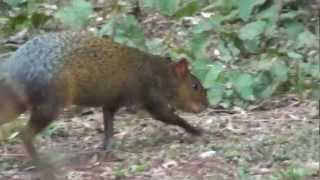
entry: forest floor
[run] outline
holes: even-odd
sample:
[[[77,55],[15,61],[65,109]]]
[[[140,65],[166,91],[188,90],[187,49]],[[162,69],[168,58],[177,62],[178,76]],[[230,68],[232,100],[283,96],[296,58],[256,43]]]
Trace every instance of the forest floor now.
[[[53,170],[59,179],[70,179],[74,180],[91,179],[106,179],[155,180],[160,179],[171,180],[190,180],[275,179],[319,179],[320,175],[319,168],[319,150],[320,146],[319,125],[319,114],[317,102],[303,102],[292,96],[270,99],[246,111],[239,108],[228,110],[211,109],[199,114],[177,113],[192,124],[205,130],[205,134],[201,137],[196,138],[189,135],[180,128],[166,125],[160,122],[151,119],[147,113],[139,111],[133,114],[124,109],[117,113],[115,123],[115,140],[113,151],[108,153],[100,150],[103,135],[102,114],[99,109],[83,109],[75,108],[67,110],[59,119],[37,138],[37,146],[42,155],[56,166]],[[7,142],[0,144],[0,179],[14,180],[23,179],[29,179],[37,174],[28,157],[19,138],[12,138]],[[26,119],[27,115],[20,118]]]

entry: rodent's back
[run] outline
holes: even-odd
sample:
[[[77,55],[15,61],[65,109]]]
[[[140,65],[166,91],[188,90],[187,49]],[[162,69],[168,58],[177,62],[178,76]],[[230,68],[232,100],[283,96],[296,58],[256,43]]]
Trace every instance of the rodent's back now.
[[[162,58],[145,53],[136,49],[125,46],[114,42],[110,39],[90,36],[90,38],[83,38],[79,46],[68,55],[67,55],[65,64],[63,68],[64,70],[61,74],[69,78],[70,85],[68,91],[73,100],[74,103],[82,105],[92,105],[90,106],[100,105],[103,103],[119,103],[119,106],[130,102],[137,103],[151,85],[148,83],[153,83],[158,77],[156,76],[161,76],[161,79],[169,79],[167,63]]]
[[[84,33],[54,33],[34,38],[21,47],[17,51],[6,64],[6,69],[10,77],[26,94],[31,103],[44,101],[48,96],[53,95],[69,103],[81,105],[99,106],[105,103],[109,103],[134,100],[143,92],[143,88],[147,88],[145,82],[152,82],[157,76],[154,72],[158,71],[161,75],[161,79],[166,79],[167,68],[164,62],[160,62],[159,58],[142,52],[141,51],[118,44],[107,38],[96,37],[92,35]]]

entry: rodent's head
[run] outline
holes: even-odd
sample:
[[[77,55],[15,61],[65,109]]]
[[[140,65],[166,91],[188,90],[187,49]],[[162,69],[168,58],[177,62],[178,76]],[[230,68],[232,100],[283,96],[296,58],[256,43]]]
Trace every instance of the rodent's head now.
[[[177,108],[187,112],[198,113],[204,110],[208,105],[206,91],[203,87],[200,82],[196,77],[191,74],[188,68],[188,64],[187,60],[183,58],[179,62],[173,63],[173,72],[177,81],[176,82],[176,93],[172,100],[173,102],[172,104]]]

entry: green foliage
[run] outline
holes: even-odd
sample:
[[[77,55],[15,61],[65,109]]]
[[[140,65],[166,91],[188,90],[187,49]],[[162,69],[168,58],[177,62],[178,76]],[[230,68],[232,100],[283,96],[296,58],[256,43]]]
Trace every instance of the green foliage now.
[[[92,11],[92,5],[91,3],[84,0],[72,0],[69,6],[67,6],[61,9],[55,14],[56,18],[60,19],[60,21],[64,24],[69,26],[73,28],[79,29],[83,27],[87,24],[89,20],[89,16],[91,15]]]
[[[114,16],[110,19],[109,19],[107,23],[103,25],[99,33],[101,35],[107,35],[113,37],[113,39],[117,42],[142,49],[146,49],[144,34],[142,29],[139,24],[139,23],[135,17],[130,15],[117,15],[119,16]]]
[[[209,89],[208,94],[209,102],[214,105],[220,105],[226,107],[233,105],[247,106],[249,103],[262,98],[266,98],[276,93],[291,91],[300,93],[303,96],[308,96],[307,92],[313,91],[312,95],[316,96],[320,93],[316,93],[320,88],[319,76],[320,72],[320,62],[315,60],[319,55],[319,40],[315,34],[302,23],[312,16],[312,13],[307,13],[306,8],[303,4],[296,4],[297,9],[289,8],[292,6],[281,6],[276,2],[269,0],[262,0],[256,1],[250,0],[230,1],[220,1],[219,0],[210,4],[215,15],[209,18],[203,17],[198,24],[193,27],[193,33],[186,48],[188,51],[188,57],[192,57],[195,61],[193,64],[193,71],[202,81],[205,87]],[[210,59],[206,54],[208,47],[216,47],[213,51],[220,52],[214,58]],[[315,30],[315,25],[310,26]]]
[[[162,1],[156,0],[142,0],[144,7],[155,9],[157,10],[164,15],[168,16],[172,16],[178,18],[184,17],[187,16],[191,16],[195,14],[199,9],[199,2],[195,0],[186,0],[188,1],[180,0],[160,0]]]
[[[191,16],[195,13],[196,13],[199,7],[199,5],[197,1],[192,1],[188,3],[184,6],[176,11],[174,15],[176,18],[180,18],[186,16]]]
[[[3,18],[1,14],[0,15],[0,19],[2,18],[5,20],[1,28],[1,24],[0,22],[1,31],[6,34],[12,33],[16,31],[19,31],[26,28],[29,29],[33,30],[41,28],[41,27],[47,23],[47,21],[51,19],[51,16],[46,13],[39,8],[40,4],[43,0],[28,0],[30,1],[22,0],[9,0],[5,1],[6,8],[4,10],[3,8],[4,13]],[[7,14],[10,10],[13,15],[11,16],[5,15],[5,11]]]
[[[302,180],[308,178],[306,177],[311,177],[312,173],[309,169],[298,167],[291,166],[286,170],[282,170],[276,173],[268,179],[273,180]]]
[[[181,29],[188,34],[185,39],[185,46],[170,50],[169,54],[175,58],[183,56],[190,60],[193,72],[203,83],[208,90],[208,96],[210,104],[230,107],[234,105],[245,107],[254,102],[263,98],[267,98],[275,94],[289,91],[298,93],[303,97],[310,96],[320,98],[319,32],[315,23],[309,21],[315,16],[307,8],[306,4],[301,1],[286,2],[280,3],[273,0],[211,0],[207,1],[181,0],[174,1],[170,0],[140,0],[139,4],[143,10],[155,10],[179,23],[182,18],[187,16],[199,20],[188,29]],[[124,15],[119,6],[125,5],[115,5],[116,10],[112,10],[108,19],[98,32],[99,35],[106,35],[112,37],[115,41],[160,55],[167,54],[171,38],[169,37],[146,40],[139,22],[133,15]],[[41,28],[51,17],[38,10],[41,0],[18,0],[10,1],[4,1],[10,8],[21,8],[15,16],[5,16],[5,20],[0,18],[0,28],[4,21],[4,29],[9,32],[16,31],[26,27]],[[77,29],[85,27],[91,19],[89,17],[93,12],[91,2],[83,0],[72,0],[69,6],[63,7],[55,13],[55,17],[65,24]],[[211,16],[198,15],[202,12],[212,14]],[[128,7],[131,3],[125,3]]]
[[[178,7],[179,0],[171,1],[173,0],[160,0],[162,1],[154,0],[143,0],[143,5],[144,3],[145,7],[154,8],[156,9],[165,15],[172,16],[177,11]]]

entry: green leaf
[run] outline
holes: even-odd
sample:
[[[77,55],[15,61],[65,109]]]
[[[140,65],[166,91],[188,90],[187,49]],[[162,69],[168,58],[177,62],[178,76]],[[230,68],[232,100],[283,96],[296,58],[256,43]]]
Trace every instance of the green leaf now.
[[[219,58],[225,62],[229,62],[231,61],[233,57],[232,58],[231,50],[227,45],[228,41],[227,43],[225,40],[220,40],[218,44],[217,50],[218,49],[221,55],[220,55],[221,57]]]
[[[285,13],[281,13],[280,15],[280,19],[283,20],[287,20],[285,19],[292,20],[299,18],[297,17],[304,14],[307,12],[299,11],[295,11],[291,10],[291,11]]]
[[[259,50],[260,39],[258,38],[257,38],[250,40],[246,40],[244,41],[244,45],[245,49],[251,53],[257,53]]]
[[[131,15],[127,16],[124,16],[122,20],[121,18],[121,21],[117,23],[116,31],[114,39],[116,39],[114,40],[121,43],[125,43],[130,46],[135,47],[142,49],[144,49],[146,48],[144,35],[142,28],[141,28],[139,23],[135,17]]]
[[[4,26],[3,30],[5,31],[3,32],[9,32],[18,30],[26,27],[28,24],[29,23],[27,14],[20,14],[16,16],[9,19]]]
[[[221,22],[225,22],[237,20],[239,19],[239,10],[237,9],[235,9],[231,11],[230,10],[229,14],[220,16],[220,17],[218,16],[217,20],[218,18]]]
[[[247,21],[249,18],[255,6],[263,4],[266,0],[239,0],[238,6],[239,8],[239,14],[242,20]]]
[[[203,58],[204,53],[204,50],[208,44],[208,35],[204,33],[199,33],[201,34],[193,34],[193,35],[190,42],[190,49],[193,54],[194,54],[197,59],[199,58]]]
[[[309,31],[308,32],[307,30],[303,32],[298,35],[298,42],[300,47],[316,47],[318,43],[317,40],[318,39],[314,34]]]
[[[301,33],[304,29],[304,25],[301,23],[295,20],[290,20],[285,22],[284,21],[284,25],[286,29],[286,31],[289,36],[289,38],[294,39],[296,39],[299,33]]]
[[[154,8],[156,7],[156,1],[154,0],[142,0],[143,7]]]
[[[219,83],[214,83],[216,84],[213,84],[211,88],[208,91],[208,99],[210,104],[213,105],[217,105],[221,100],[222,102],[224,92],[224,88],[223,84]]]
[[[273,77],[275,81],[279,82],[283,82],[287,80],[288,78],[288,72],[289,70],[287,65],[283,62],[279,60],[277,61],[275,61],[272,65],[271,69],[270,70]]]
[[[265,98],[270,96],[273,94],[274,90],[272,83],[272,76],[270,72],[268,71],[262,71],[255,77],[253,85],[254,94],[256,97]]]
[[[262,34],[263,34],[266,28],[267,23],[264,21],[260,20],[258,21],[252,22],[248,24],[247,24],[240,29],[239,34],[240,39],[245,40],[252,40],[258,37]]]
[[[34,12],[31,17],[31,21],[32,25],[36,28],[38,28],[45,24],[51,17],[47,15],[44,13],[42,13]]]
[[[174,15],[177,18],[179,18],[187,16],[191,16],[196,13],[199,7],[198,8],[199,4],[198,6],[198,1],[192,1],[188,3],[188,4],[181,8],[176,11]]]
[[[209,31],[214,30],[218,32],[223,31],[223,28],[218,21],[212,19],[204,18],[203,20],[202,18],[198,24],[194,26],[192,31],[197,34]]]
[[[72,0],[70,5],[63,8],[56,13],[55,16],[57,18],[64,24],[72,27],[73,28],[79,29],[85,26],[87,23],[89,19],[89,17],[92,12],[92,7],[91,3],[84,0]]]
[[[287,54],[289,58],[298,59],[303,59],[303,55],[300,54],[293,51],[289,51]]]
[[[246,73],[239,73],[238,76],[234,76],[232,80],[233,85],[236,91],[239,93],[240,97],[246,100],[254,100],[253,87],[253,83],[254,79],[253,78],[250,74]]]
[[[116,16],[111,17],[104,25],[103,24],[99,32],[100,37],[101,36],[103,35],[112,36],[110,37],[114,36],[115,32],[115,29],[116,23],[118,19],[118,17]]]
[[[220,74],[224,69],[224,65],[222,63],[218,62],[212,64],[211,68],[207,74],[205,80],[204,78],[203,86],[206,88],[210,88],[215,84],[217,79]]]
[[[165,15],[171,16],[174,15],[174,14],[178,8],[179,1],[177,0],[163,0],[159,1],[155,1],[157,2],[157,9],[158,9]]]
[[[203,82],[206,76],[212,65],[211,60],[209,59],[199,59],[193,62],[192,63],[192,71],[195,75],[197,77]]]
[[[214,5],[218,8],[224,11],[230,11],[234,8],[237,7],[238,3],[238,0],[216,0],[218,1],[214,2]]]
[[[257,14],[257,18],[259,19],[271,21],[271,22],[276,23],[277,17],[278,19],[279,12],[278,8],[276,4],[275,2],[275,4]]]

